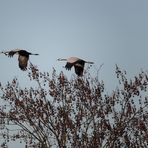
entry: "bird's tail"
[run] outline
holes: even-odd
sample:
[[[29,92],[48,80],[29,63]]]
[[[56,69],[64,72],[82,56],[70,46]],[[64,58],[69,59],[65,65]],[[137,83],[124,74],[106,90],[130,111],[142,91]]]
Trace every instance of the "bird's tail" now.
[[[88,61],[85,62],[89,64],[94,64],[94,62]]]
[[[40,55],[38,54],[34,53],[30,53],[30,55]]]

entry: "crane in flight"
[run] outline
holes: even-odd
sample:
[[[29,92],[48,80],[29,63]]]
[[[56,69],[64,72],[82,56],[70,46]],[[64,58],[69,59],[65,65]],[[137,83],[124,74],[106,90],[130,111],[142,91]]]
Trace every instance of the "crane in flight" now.
[[[64,59],[60,58],[56,60],[61,61],[67,61],[66,66],[65,64],[65,68],[68,70],[72,70],[71,69],[74,65],[75,73],[79,76],[83,76],[83,74],[85,63],[92,64],[94,64],[94,62],[86,61],[82,59],[75,57],[69,57],[71,58]]]
[[[14,50],[3,52],[5,51],[0,52],[2,53],[9,57],[13,57],[16,53],[18,56],[18,64],[20,69],[24,71],[28,69],[27,68],[29,57],[31,55],[40,55],[38,54],[31,53],[25,50],[19,49],[14,49]]]

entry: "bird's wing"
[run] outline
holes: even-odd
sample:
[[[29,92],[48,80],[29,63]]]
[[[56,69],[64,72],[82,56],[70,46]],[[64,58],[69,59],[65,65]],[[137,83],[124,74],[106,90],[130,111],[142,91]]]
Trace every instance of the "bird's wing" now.
[[[75,71],[75,72],[78,76],[82,76],[83,74],[84,66],[82,66],[82,65],[77,63],[77,64],[74,65]]]
[[[75,63],[78,65],[80,65],[84,67],[85,63],[85,61],[81,59],[80,59]]]
[[[18,59],[19,63],[19,68],[24,71],[27,70],[28,61],[29,57],[19,55]]]
[[[71,70],[71,69],[73,65],[72,63],[67,62],[65,66],[65,67],[67,70]]]
[[[74,64],[75,72],[78,76],[82,76],[83,74],[84,69],[85,61],[81,59],[80,59]]]

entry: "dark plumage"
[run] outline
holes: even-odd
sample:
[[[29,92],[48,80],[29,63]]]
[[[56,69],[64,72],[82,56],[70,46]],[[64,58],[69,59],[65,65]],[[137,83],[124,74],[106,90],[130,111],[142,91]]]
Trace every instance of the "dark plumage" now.
[[[84,67],[85,63],[93,64],[93,62],[86,61],[76,57],[71,57],[67,59],[58,59],[58,61],[67,61],[66,66],[65,64],[65,68],[68,70],[72,70],[71,69],[74,65],[75,72],[78,76],[82,76],[83,75]]]
[[[26,51],[26,50],[25,50],[18,49],[9,51],[5,52],[1,52],[3,53],[9,57],[13,57],[15,55],[13,54],[18,54],[18,60],[19,64],[18,64],[20,69],[24,71],[27,70],[28,61],[29,59],[29,55],[37,55],[39,54],[34,54]]]

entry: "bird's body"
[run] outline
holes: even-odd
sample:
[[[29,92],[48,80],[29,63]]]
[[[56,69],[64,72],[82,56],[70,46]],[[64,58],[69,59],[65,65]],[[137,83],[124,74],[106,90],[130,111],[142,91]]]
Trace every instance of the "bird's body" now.
[[[24,71],[27,70],[28,61],[29,59],[29,55],[37,55],[39,54],[34,54],[29,52],[25,50],[18,49],[14,49],[16,50],[13,50],[5,52],[0,52],[3,53],[9,57],[12,57],[16,54],[18,54],[19,68]]]
[[[68,70],[72,70],[71,69],[74,65],[75,72],[78,76],[82,76],[83,75],[84,67],[85,63],[93,64],[93,62],[86,61],[82,59],[75,57],[71,57],[67,59],[58,59],[58,61],[67,61],[66,66],[65,64],[65,68]]]

